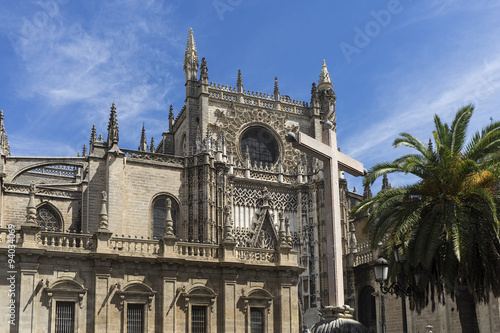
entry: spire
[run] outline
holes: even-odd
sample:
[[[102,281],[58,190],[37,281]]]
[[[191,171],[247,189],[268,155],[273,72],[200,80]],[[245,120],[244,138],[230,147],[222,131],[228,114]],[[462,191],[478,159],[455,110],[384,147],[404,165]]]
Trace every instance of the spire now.
[[[315,82],[312,83],[311,92],[311,105],[313,105],[313,103],[318,102],[318,94],[317,87]]]
[[[139,151],[148,151],[148,147],[147,142],[145,130],[144,123],[143,123],[141,135],[140,144],[138,148]]]
[[[150,152],[154,153],[155,151],[155,146],[154,139],[155,138],[151,137],[150,148]]]
[[[87,156],[87,147],[85,143],[83,146],[82,152],[82,156],[85,157]]]
[[[383,175],[382,184],[382,190],[389,189],[391,188],[391,186],[388,180],[388,178],[386,174]]]
[[[433,146],[432,141],[433,140],[429,139],[428,146],[428,150],[432,152],[433,150]]]
[[[96,131],[95,123],[92,127],[90,139],[90,147],[92,147],[93,143],[97,140]]]
[[[3,155],[10,156],[10,146],[7,138],[7,134],[5,130],[4,121],[4,117],[3,112],[4,111],[0,110],[0,155]]]
[[[319,81],[318,88],[320,90],[329,90],[334,86],[331,82],[330,75],[327,69],[326,61],[324,59],[321,70],[321,73],[319,77]]]
[[[199,66],[198,61],[198,56],[193,35],[193,31],[190,27],[185,54],[184,65],[184,72],[186,77],[186,81],[197,81],[197,74]]]
[[[110,110],[110,114],[108,126],[108,136],[107,141],[109,150],[114,144],[118,145],[119,138],[118,131],[118,127],[117,120],[115,103],[113,102]]]
[[[280,93],[278,85],[278,79],[279,78],[275,77],[274,88],[274,96],[275,100],[279,100],[280,98]]]
[[[241,70],[239,69],[238,68],[237,85],[237,91],[238,93],[242,93],[243,91],[243,86]]]
[[[173,107],[174,106],[170,105],[169,114],[169,131],[171,134],[173,130],[174,118]]]
[[[208,76],[208,72],[207,65],[205,58],[202,58],[201,64],[200,75],[199,83],[202,84],[206,84],[208,85],[209,80]]]

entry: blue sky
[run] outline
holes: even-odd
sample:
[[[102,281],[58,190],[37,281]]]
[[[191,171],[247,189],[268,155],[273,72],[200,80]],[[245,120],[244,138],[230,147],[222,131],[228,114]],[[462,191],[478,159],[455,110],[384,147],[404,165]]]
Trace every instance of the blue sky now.
[[[326,60],[337,97],[338,142],[343,152],[363,162],[367,168],[380,161],[391,160],[405,152],[390,145],[400,132],[409,132],[426,142],[430,137],[435,113],[449,123],[458,108],[469,103],[477,106],[469,130],[476,131],[493,119],[500,119],[500,1],[417,1],[405,0],[313,1],[211,0],[174,1],[92,0],[83,1],[69,0],[11,1],[1,0],[0,5],[0,107],[3,111],[12,155],[75,156],[89,140],[92,124],[105,137],[111,102],[116,103],[120,133],[120,147],[137,149],[143,122],[149,139],[152,135],[158,141],[168,126],[168,110],[171,103],[177,113],[184,104],[183,58],[189,28],[193,28],[199,58],[206,57],[210,81],[235,86],[237,71],[241,69],[245,89],[272,94],[275,75],[279,80],[280,92],[294,99],[309,101],[311,84],[319,78],[322,60]],[[408,180],[401,176],[390,176],[392,185],[404,185]],[[349,187],[360,189],[361,180],[349,178]],[[381,183],[375,183],[374,192],[379,189]]]

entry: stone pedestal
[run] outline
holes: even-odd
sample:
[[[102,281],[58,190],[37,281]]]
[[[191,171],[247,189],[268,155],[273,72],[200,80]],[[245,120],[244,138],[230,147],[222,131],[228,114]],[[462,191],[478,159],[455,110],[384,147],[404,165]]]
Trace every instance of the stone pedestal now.
[[[101,253],[110,252],[109,243],[109,241],[113,233],[106,229],[99,229],[94,235],[94,241],[95,251]]]
[[[38,243],[37,234],[41,231],[41,227],[39,225],[32,223],[26,223],[21,226],[21,231],[22,239],[21,244],[23,248],[36,248]]]

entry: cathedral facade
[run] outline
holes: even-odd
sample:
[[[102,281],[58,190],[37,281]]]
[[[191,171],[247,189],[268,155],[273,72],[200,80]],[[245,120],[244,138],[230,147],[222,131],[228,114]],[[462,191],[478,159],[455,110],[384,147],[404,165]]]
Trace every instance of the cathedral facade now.
[[[280,94],[277,78],[272,94],[244,90],[241,72],[234,87],[209,82],[206,60],[198,58],[193,35],[190,30],[184,60],[186,100],[176,117],[171,106],[167,128],[157,146],[143,134],[137,150],[120,147],[118,124],[120,111],[112,103],[106,135],[100,135],[92,128],[90,142],[76,158],[11,157],[2,113],[1,126],[0,246],[3,262],[11,267],[0,272],[1,290],[0,308],[8,310],[11,332],[302,332],[305,311],[328,304],[322,163],[301,153],[285,140],[287,133],[299,130],[320,140],[324,121],[335,123],[335,97],[325,62],[321,69],[319,82],[312,85],[310,102],[299,101]],[[349,208],[347,186],[342,182],[343,248],[349,250],[347,214]]]
[[[209,82],[207,64],[204,58],[199,61],[192,30],[190,30],[184,60],[186,104],[176,112],[170,107],[166,129],[157,145],[143,133],[137,149],[121,148],[118,129],[119,111],[113,103],[110,109],[107,132],[103,137],[93,126],[89,143],[77,157],[11,157],[2,113],[0,121],[0,268],[0,307],[8,318],[5,332],[250,332],[301,332],[317,318],[317,310],[329,304],[327,239],[323,165],[319,160],[301,153],[285,140],[288,133],[299,131],[321,141],[324,122],[336,125],[335,98],[326,64],[318,69],[319,81],[312,84],[310,102],[298,101],[280,93],[277,78],[272,94],[244,90],[242,74],[238,71],[235,87]],[[374,281],[372,265],[376,255],[368,244],[367,236],[361,233],[362,221],[349,221],[349,209],[371,194],[367,187],[363,194],[348,190],[346,179],[339,173],[340,228],[343,263],[344,299],[354,310],[355,318],[378,332],[401,332],[401,309],[394,297],[386,296],[385,308],[378,284]],[[459,331],[457,316],[451,301],[434,313],[418,315],[409,312],[411,332],[424,332],[426,322],[445,332]],[[481,310],[480,319],[486,331],[500,330],[498,299],[492,305]]]

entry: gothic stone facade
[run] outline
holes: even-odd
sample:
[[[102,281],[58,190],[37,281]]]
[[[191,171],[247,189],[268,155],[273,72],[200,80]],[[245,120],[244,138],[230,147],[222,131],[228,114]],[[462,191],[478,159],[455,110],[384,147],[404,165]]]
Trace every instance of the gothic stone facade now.
[[[137,151],[119,146],[118,113],[113,103],[105,140],[93,127],[89,147],[85,146],[81,156],[61,158],[11,157],[2,113],[0,117],[0,295],[0,307],[5,315],[0,327],[9,332],[301,332],[314,309],[329,304],[322,166],[320,162],[297,151],[284,139],[287,133],[299,130],[319,140],[325,120],[335,124],[335,96],[325,63],[321,69],[318,85],[312,84],[310,103],[295,100],[280,94],[276,78],[272,95],[245,90],[240,72],[233,87],[208,82],[206,60],[199,61],[193,35],[190,30],[184,61],[186,99],[176,118],[171,106],[167,127],[156,147],[152,139],[148,145],[144,129]],[[346,302],[355,309],[355,317],[369,327],[382,332],[381,298],[372,271],[374,255],[362,233],[362,221],[348,221],[348,210],[371,193],[367,187],[363,195],[348,191],[346,181],[339,174],[342,245],[344,253],[344,291]],[[451,301],[433,313],[425,311],[421,317],[408,310],[411,332],[423,332],[427,323],[442,332],[459,332],[457,315]],[[498,299],[479,310],[482,332],[500,332]],[[401,332],[400,301],[386,295],[387,332]],[[7,319],[16,325],[4,325]]]
[[[156,148],[153,141],[148,145],[144,130],[138,150],[120,148],[118,128],[119,110],[112,104],[106,139],[92,129],[90,143],[77,158],[11,157],[2,116],[1,141],[0,245],[3,266],[11,259],[11,268],[0,271],[0,307],[11,314],[10,332],[107,332],[302,332],[302,316],[307,309],[328,304],[325,248],[322,164],[297,151],[285,139],[287,132],[299,130],[319,139],[324,121],[335,123],[335,97],[325,63],[322,68],[318,86],[313,84],[310,104],[281,95],[276,78],[273,95],[244,90],[240,72],[235,87],[209,83],[205,58],[199,61],[191,30],[185,54],[186,101],[175,118],[171,106],[167,128]],[[342,214],[344,249],[349,249],[347,228],[348,192],[344,180]]]

